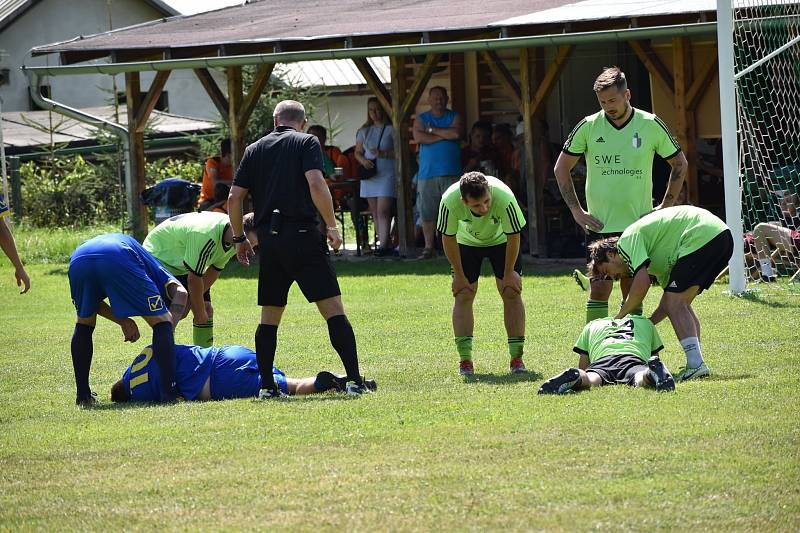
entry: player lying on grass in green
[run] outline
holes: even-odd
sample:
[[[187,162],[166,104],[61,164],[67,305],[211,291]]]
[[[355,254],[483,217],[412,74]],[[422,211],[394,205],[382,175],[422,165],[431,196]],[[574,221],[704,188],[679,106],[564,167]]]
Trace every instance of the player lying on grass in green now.
[[[655,276],[664,291],[658,306],[649,319],[655,324],[668,317],[686,355],[686,365],[675,377],[680,381],[708,376],[710,372],[703,359],[700,346],[700,322],[691,305],[695,297],[711,286],[728,263],[733,251],[733,240],[731,232],[723,221],[708,211],[697,207],[685,205],[657,210],[643,217],[626,228],[620,237],[610,237],[594,242],[590,247],[590,268],[595,275],[606,275],[614,279],[633,278],[628,294],[616,318],[620,318],[640,307],[651,285],[651,275]]]
[[[180,396],[186,400],[193,401],[257,397],[261,386],[261,379],[255,352],[243,346],[233,345],[204,348],[197,346],[175,345],[176,372],[175,377]],[[125,371],[121,379],[112,386],[111,397],[113,402],[159,402],[160,371],[154,360],[152,348],[148,345]],[[290,378],[273,366],[273,378],[285,395],[305,395],[329,391],[345,392],[346,378],[325,371],[318,373],[316,377]],[[366,389],[373,391],[378,387],[374,380],[365,380]]]
[[[671,391],[675,389],[675,383],[669,371],[656,354],[664,348],[656,329],[651,321],[639,315],[631,314],[619,319],[614,319],[610,317],[594,320],[586,325],[576,342],[573,350],[580,355],[578,368],[570,368],[543,383],[537,393],[542,394],[561,394],[603,385],[624,384],[631,386],[654,388],[658,391]]]

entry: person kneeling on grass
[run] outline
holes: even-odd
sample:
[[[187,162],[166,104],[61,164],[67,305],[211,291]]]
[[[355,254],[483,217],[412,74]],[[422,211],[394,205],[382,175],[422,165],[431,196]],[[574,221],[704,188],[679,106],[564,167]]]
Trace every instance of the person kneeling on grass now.
[[[235,345],[205,348],[187,345],[175,345],[177,388],[184,399],[194,401],[257,397],[261,386],[261,379],[255,352],[243,346]],[[138,355],[111,389],[111,399],[115,402],[159,402],[160,378],[159,367],[154,363],[152,347],[148,346]],[[346,378],[325,371],[318,373],[316,377],[290,378],[273,366],[273,378],[284,394],[293,395],[305,395],[329,391],[345,391]],[[365,386],[374,391],[377,387],[375,380],[365,380]]]
[[[696,296],[711,286],[728,263],[733,251],[733,240],[731,232],[723,221],[708,211],[697,207],[685,205],[657,210],[643,217],[626,228],[620,237],[611,237],[596,241],[590,245],[591,268],[593,275],[607,275],[614,279],[633,278],[628,294],[616,318],[620,318],[640,307],[651,285],[651,275],[655,276],[664,291],[658,306],[649,318],[655,324],[668,317],[686,355],[686,366],[675,376],[678,381],[701,378],[711,374],[703,358],[700,346],[700,322],[691,305]]]
[[[626,384],[630,386],[654,388],[658,391],[673,391],[675,387],[674,379],[657,354],[664,346],[653,323],[640,315],[631,314],[619,319],[609,317],[593,320],[585,326],[575,345],[573,350],[580,355],[578,368],[570,368],[543,383],[537,393],[542,394],[561,394],[603,385]]]

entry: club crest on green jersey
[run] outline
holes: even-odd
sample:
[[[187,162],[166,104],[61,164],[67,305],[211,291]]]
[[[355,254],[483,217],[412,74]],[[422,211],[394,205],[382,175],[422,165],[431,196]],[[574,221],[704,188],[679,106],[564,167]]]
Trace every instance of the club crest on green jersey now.
[[[632,146],[637,149],[641,147],[642,143],[642,139],[639,135],[637,131],[633,136],[632,141]]]

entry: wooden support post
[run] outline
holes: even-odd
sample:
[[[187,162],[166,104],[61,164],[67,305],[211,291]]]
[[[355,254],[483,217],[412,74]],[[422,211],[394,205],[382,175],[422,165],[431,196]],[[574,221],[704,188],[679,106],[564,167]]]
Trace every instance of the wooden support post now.
[[[697,136],[695,112],[688,107],[687,96],[692,80],[691,44],[687,37],[674,37],[672,41],[673,49],[674,95],[674,104],[676,115],[676,137],[688,161],[687,190],[690,202],[697,205],[699,196],[698,183],[697,153],[696,148]]]
[[[402,102],[400,106],[401,101],[393,100],[395,106],[400,108],[400,117],[406,120],[411,114],[430,79],[436,66],[437,66],[441,56],[440,54],[427,54],[425,61],[418,71],[414,82],[409,90],[406,98]]]
[[[571,54],[574,49],[574,45],[563,45],[558,48],[556,57],[549,67],[544,77],[539,84],[535,94],[531,99],[531,113],[535,114],[539,113],[543,105],[559,78]]]
[[[146,207],[140,200],[140,194],[144,191],[146,182],[145,178],[144,131],[138,129],[136,119],[142,106],[140,83],[140,77],[138,72],[125,73],[126,100],[128,129],[130,133],[129,156],[130,166],[130,182],[126,184],[127,207],[129,220],[129,232],[140,242],[144,240],[148,231],[148,211]]]
[[[366,58],[353,58],[352,60],[364,78],[369,88],[378,100],[387,116],[390,116],[392,107],[391,96],[386,88]]]
[[[504,88],[507,94],[514,104],[516,108],[521,109],[521,105],[522,107],[520,88],[513,76],[495,51],[481,51],[481,57],[488,66],[494,76],[501,84]]]
[[[695,112],[701,100],[718,71],[718,58],[717,47],[713,45],[713,50],[709,55],[703,67],[700,68],[698,77],[694,79],[687,93],[686,99],[688,109]]]
[[[520,85],[524,134],[524,147],[525,175],[527,191],[527,201],[528,207],[527,218],[530,254],[534,256],[539,256],[538,211],[537,192],[535,172],[532,101],[533,103],[532,88],[531,50],[523,47],[520,51]]]
[[[392,101],[391,114],[394,131],[395,169],[397,184],[397,205],[400,254],[405,257],[414,244],[414,224],[411,207],[412,206],[411,189],[409,137],[409,124],[408,115],[404,115],[402,111],[402,104],[406,99],[406,57],[392,56],[390,60],[391,84],[391,95]]]
[[[158,71],[149,89],[137,112],[135,119],[136,131],[143,133],[150,115],[163,91],[165,85],[171,71]]]
[[[232,167],[236,169],[244,153],[245,145],[245,135],[246,125],[240,122],[241,111],[243,102],[242,87],[242,69],[238,66],[226,68],[228,91],[228,119],[231,143]]]
[[[269,63],[261,65],[255,76],[252,86],[243,101],[239,112],[238,121],[245,130],[250,117],[255,109],[273,71],[275,63]]]
[[[669,96],[674,96],[674,84],[673,77],[647,41],[629,41],[628,44],[645,66],[652,77]]]
[[[219,88],[214,79],[207,69],[194,69],[195,74],[203,86],[219,113],[223,121],[227,123],[228,121],[228,100]]]

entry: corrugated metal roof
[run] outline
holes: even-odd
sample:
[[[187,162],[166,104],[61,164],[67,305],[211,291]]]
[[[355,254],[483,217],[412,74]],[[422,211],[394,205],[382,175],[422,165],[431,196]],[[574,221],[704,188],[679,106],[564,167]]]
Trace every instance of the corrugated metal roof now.
[[[50,120],[49,111],[28,111],[24,112],[2,112],[2,125],[4,146],[20,148],[48,145],[51,141],[49,133],[30,125],[31,122],[49,129]],[[154,110],[151,115],[152,119],[151,123],[153,131],[158,134],[185,133],[214,129],[218,126],[213,122],[201,119],[176,115]],[[58,133],[53,135],[53,140],[56,144],[93,140],[96,136],[96,131],[87,124],[54,113],[52,116],[54,128]],[[105,106],[82,109],[88,113],[109,120],[113,120],[114,111],[112,106]],[[126,107],[119,109],[119,121],[124,124],[127,120]]]
[[[278,75],[285,80],[291,81],[293,85],[303,87],[313,87],[324,86],[329,88],[342,86],[365,85],[366,81],[351,60],[322,60],[320,61],[308,61],[284,64],[280,65]],[[390,83],[389,57],[375,57],[367,60],[383,84]]]
[[[538,24],[557,21],[564,22],[605,19],[677,14],[689,12],[716,11],[716,0],[586,0],[499,21],[495,25],[504,26]]]
[[[265,0],[196,15],[172,18],[76,39],[34,48],[35,54],[68,51],[97,51],[154,48],[165,49],[240,43],[265,43],[287,41],[302,41],[339,37],[374,35],[387,35],[467,29],[489,29],[498,21],[569,4],[570,0],[345,0],[314,0],[303,2],[301,9],[296,0]]]
[[[19,14],[39,0],[0,0],[0,31],[17,17]]]

